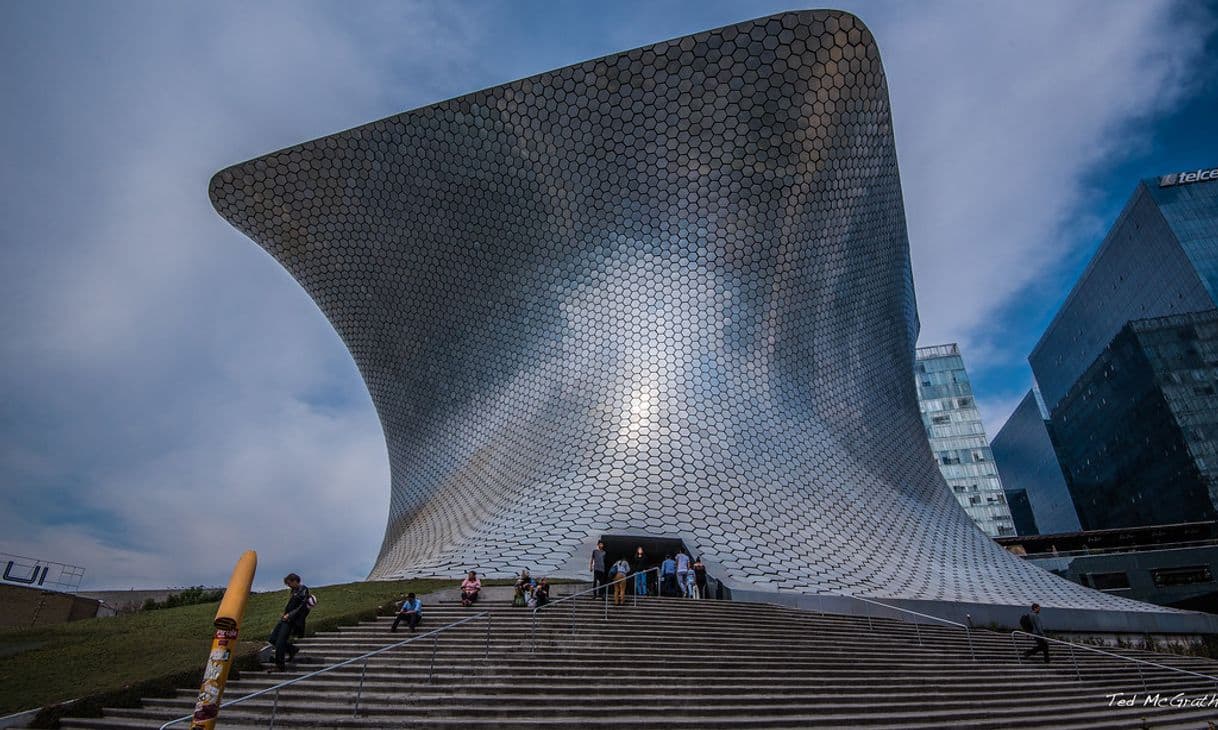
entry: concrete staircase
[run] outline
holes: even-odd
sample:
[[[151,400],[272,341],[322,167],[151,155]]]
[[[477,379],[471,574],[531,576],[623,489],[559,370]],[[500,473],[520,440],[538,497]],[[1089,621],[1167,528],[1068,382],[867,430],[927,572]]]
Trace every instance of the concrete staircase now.
[[[275,727],[568,728],[1006,728],[1156,728],[1205,729],[1218,714],[1218,706],[1188,709],[1146,707],[1139,672],[1129,663],[1087,652],[1076,653],[1082,680],[1077,679],[1070,658],[1054,646],[1054,663],[1019,663],[1008,635],[973,631],[974,662],[963,630],[877,619],[813,613],[762,604],[651,598],[604,613],[601,602],[582,597],[544,610],[538,626],[536,651],[531,651],[531,611],[489,599],[471,609],[429,600],[420,634],[486,609],[492,614],[488,656],[486,622],[476,621],[369,660],[356,716],[354,712],[362,665],[348,666],[281,690]],[[409,635],[388,633],[390,620],[383,618],[303,640],[298,674],[363,653]],[[192,710],[195,690],[183,688],[175,698],[147,698],[140,709],[108,709],[102,719],[64,720],[64,728],[152,728]],[[1143,666],[1152,693],[1199,695],[1218,691],[1213,682]],[[267,727],[274,699],[268,695],[221,711],[219,727]],[[286,675],[246,673],[225,690],[229,700],[283,680]],[[1218,676],[1218,662],[1134,652],[1138,656]],[[1138,692],[1137,707],[1110,706],[1109,694]],[[570,603],[576,604],[573,635]]]

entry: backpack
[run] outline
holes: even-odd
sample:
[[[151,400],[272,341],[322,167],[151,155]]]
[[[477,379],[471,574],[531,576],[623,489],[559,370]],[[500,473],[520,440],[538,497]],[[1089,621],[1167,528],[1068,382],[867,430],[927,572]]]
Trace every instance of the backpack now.
[[[319,601],[317,597],[314,593],[310,592],[306,600],[306,605],[310,610],[317,606]]]
[[[1022,630],[1029,633],[1033,632],[1034,628],[1031,618],[1028,614],[1024,613],[1019,619],[1019,623]]]

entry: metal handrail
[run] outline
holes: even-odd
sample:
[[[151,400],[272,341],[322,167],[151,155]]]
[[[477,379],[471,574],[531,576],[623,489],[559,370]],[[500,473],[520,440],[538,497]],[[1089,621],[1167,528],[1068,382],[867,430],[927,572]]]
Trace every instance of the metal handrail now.
[[[539,611],[596,591],[604,591],[603,596],[605,619],[608,615],[609,586],[622,582],[635,580],[638,575],[645,575],[653,571],[657,572],[657,598],[659,593],[659,572],[662,566],[657,566],[641,571],[637,571],[615,580],[548,602],[544,605],[532,609],[531,651],[535,652],[538,620]],[[571,634],[575,634],[575,612],[576,604],[571,602]],[[638,595],[636,591],[633,595],[633,605],[637,608]]]
[[[1019,652],[1018,645],[1015,640],[1016,635],[1023,635],[1036,640],[1041,640],[1069,646],[1071,659],[1076,673],[1076,680],[1082,681],[1081,673],[1073,651],[1074,647],[1141,665],[1142,664],[1202,678],[1212,681],[1218,686],[1218,677],[1160,663],[1107,651],[1092,646],[1049,637],[1020,630],[1013,630],[1011,634],[1012,644],[1014,648],[1019,662],[1023,663],[1023,655]],[[1144,690],[1149,689],[1140,665],[1137,670]]]
[[[335,663],[314,671],[273,685],[232,700],[225,700],[219,706],[219,710],[274,692],[275,698],[268,727],[273,729],[277,714],[279,691],[283,688],[295,684],[338,668],[362,661],[364,662],[356,695],[353,716],[357,716],[359,711],[359,701],[361,696],[367,669],[367,661],[372,657],[428,637],[432,638],[432,654],[428,682],[432,681],[434,673],[436,653],[436,637],[443,632],[475,620],[487,619],[487,628],[484,658],[489,657],[491,615],[489,611],[483,611],[460,620],[346,660]],[[165,730],[175,724],[193,719],[193,713],[168,721],[160,726],[160,730]]]
[[[928,619],[963,629],[965,630],[972,661],[977,661],[971,633],[972,627],[962,623],[936,616],[919,612],[872,599],[850,595],[841,595],[840,597],[862,602],[868,605],[868,609],[866,613],[869,629],[874,630],[871,613],[870,606],[874,605],[898,612]],[[919,645],[924,647],[918,622],[912,621]],[[821,593],[823,594],[815,594],[820,596],[833,595]],[[821,615],[824,614],[822,601]]]

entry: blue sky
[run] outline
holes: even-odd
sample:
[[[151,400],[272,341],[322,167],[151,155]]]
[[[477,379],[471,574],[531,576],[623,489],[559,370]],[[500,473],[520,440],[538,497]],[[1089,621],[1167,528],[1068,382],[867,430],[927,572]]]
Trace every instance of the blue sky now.
[[[207,201],[206,181],[219,168],[295,143],[466,92],[589,58],[791,8],[771,2],[504,2],[419,3],[6,3],[0,6],[0,146],[0,209],[4,263],[0,273],[0,550],[84,565],[90,587],[128,587],[221,582],[242,548],[260,550],[262,586],[294,568],[316,583],[364,577],[379,546],[388,495],[388,465],[375,413],[347,352],[312,302],[271,259],[214,215]],[[1196,3],[1106,2],[841,2],[872,27],[889,76],[924,344],[960,341],[992,433],[1031,383],[1024,358],[1140,177],[1218,163],[1213,120],[1218,117],[1217,8]]]

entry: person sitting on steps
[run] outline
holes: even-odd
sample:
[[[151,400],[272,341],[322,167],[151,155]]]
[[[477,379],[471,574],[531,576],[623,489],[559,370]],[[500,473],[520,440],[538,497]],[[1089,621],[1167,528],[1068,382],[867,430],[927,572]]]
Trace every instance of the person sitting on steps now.
[[[399,623],[405,621],[412,633],[415,632],[418,625],[421,620],[421,615],[422,607],[421,600],[416,597],[415,593],[410,592],[399,608],[397,614],[391,627],[391,632],[396,632]]]
[[[462,582],[460,587],[461,591],[461,601],[462,605],[467,607],[477,600],[481,587],[481,583],[476,572],[471,570],[468,575]]]
[[[550,598],[550,586],[547,578],[543,577],[540,580],[534,591],[534,605],[539,608],[547,604]]]
[[[527,605],[532,598],[532,594],[536,584],[526,568],[522,570],[514,586],[513,606],[521,607]]]

